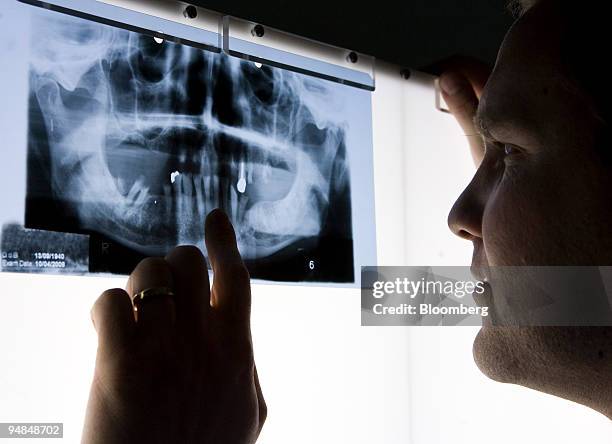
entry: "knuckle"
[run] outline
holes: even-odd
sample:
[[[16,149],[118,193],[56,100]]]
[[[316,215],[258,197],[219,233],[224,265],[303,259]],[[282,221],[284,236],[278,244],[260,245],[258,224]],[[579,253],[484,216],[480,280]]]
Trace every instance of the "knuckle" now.
[[[108,289],[101,293],[101,294],[95,302],[92,310],[95,312],[108,310],[117,305],[120,297],[126,297],[125,291],[121,289],[117,288]]]
[[[149,286],[160,286],[169,285],[172,280],[172,274],[169,263],[164,258],[158,257],[149,257],[144,259],[138,264],[129,277],[128,284],[129,291],[133,292],[140,291]]]
[[[198,247],[191,245],[182,245],[174,248],[168,253],[167,257],[170,258],[180,257],[192,260],[203,260],[203,255],[201,251]]]
[[[234,363],[232,364],[230,372],[236,384],[240,385],[249,386],[253,383],[254,367],[253,361],[249,359],[244,359],[247,357],[243,355],[239,356],[234,353],[230,360]]]
[[[162,267],[166,265],[166,261],[162,258],[156,257],[148,257],[144,259],[137,265],[136,269],[147,268]]]
[[[266,403],[264,399],[263,398],[259,399],[259,421],[261,426],[265,422],[267,418],[268,414],[268,408]]]
[[[250,275],[247,268],[242,261],[238,262],[234,262],[227,265],[227,272],[236,283],[240,285],[246,284],[250,284]]]
[[[477,103],[473,98],[466,94],[458,99],[454,104],[448,104],[452,108],[451,110],[462,115],[470,118],[474,116],[477,105]]]

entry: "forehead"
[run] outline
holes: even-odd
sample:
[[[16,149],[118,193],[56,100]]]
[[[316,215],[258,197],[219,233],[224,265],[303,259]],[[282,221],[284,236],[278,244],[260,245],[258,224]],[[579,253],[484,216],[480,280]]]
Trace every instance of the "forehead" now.
[[[489,79],[481,100],[479,114],[483,122],[500,141],[525,145],[539,143],[548,136],[547,131],[555,133],[554,120],[550,117],[560,117],[566,112],[571,112],[570,108],[575,105],[569,96],[568,77],[562,63],[561,50],[564,22],[553,1],[541,0],[528,9],[515,23],[506,36],[500,50],[495,68]],[[521,136],[522,140],[507,140]],[[537,132],[525,130],[528,128],[538,130]]]

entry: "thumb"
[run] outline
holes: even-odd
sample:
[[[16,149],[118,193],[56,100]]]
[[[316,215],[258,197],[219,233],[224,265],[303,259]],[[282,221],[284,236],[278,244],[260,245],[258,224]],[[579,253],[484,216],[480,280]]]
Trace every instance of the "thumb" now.
[[[475,163],[479,165],[484,155],[484,145],[481,137],[477,132],[474,124],[474,120],[479,102],[476,92],[467,78],[458,72],[449,71],[444,73],[440,76],[439,83],[441,91],[450,111],[458,122],[469,141],[472,155]]]

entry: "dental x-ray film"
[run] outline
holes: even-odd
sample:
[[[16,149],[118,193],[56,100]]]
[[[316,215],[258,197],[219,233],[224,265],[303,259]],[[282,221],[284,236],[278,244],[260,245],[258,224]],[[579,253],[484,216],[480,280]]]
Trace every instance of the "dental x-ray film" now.
[[[204,222],[207,214],[216,207],[227,212],[236,230],[239,249],[253,278],[268,281],[354,283],[359,265],[375,261],[370,92],[360,89],[231,56],[226,53],[177,43],[103,23],[8,0],[3,0],[1,36],[2,97],[8,98],[0,115],[2,135],[2,271],[81,274],[96,273],[128,274],[145,256],[163,256],[176,245],[195,244],[205,253]]]

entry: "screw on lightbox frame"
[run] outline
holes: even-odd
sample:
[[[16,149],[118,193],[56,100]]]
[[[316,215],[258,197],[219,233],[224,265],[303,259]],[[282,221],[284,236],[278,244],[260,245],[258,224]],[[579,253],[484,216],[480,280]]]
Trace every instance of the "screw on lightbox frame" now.
[[[251,31],[251,34],[255,37],[259,37],[259,38],[263,37],[265,33],[265,29],[264,28],[261,24],[256,24]]]

